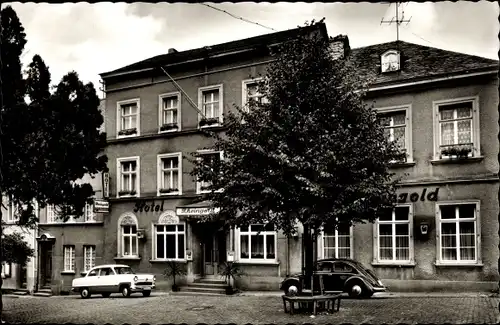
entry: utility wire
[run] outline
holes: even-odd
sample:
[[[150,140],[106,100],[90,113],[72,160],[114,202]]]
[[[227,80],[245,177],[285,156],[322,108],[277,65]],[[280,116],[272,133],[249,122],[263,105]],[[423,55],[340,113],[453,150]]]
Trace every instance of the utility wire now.
[[[201,5],[203,5],[218,11],[220,11],[227,14],[232,17],[236,19],[242,20],[242,21],[254,24],[273,31],[277,32],[278,31],[270,27],[262,25],[262,24],[240,17],[237,16],[225,10],[203,3],[198,3]]]
[[[431,42],[416,34],[410,30],[408,26],[404,26],[406,30],[407,30],[415,36],[425,41],[434,46],[437,46],[435,45]]]

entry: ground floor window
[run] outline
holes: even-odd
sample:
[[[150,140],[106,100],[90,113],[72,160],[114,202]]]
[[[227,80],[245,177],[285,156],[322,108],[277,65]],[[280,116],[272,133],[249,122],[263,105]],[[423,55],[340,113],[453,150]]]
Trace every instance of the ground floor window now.
[[[323,232],[322,241],[323,252],[322,258],[352,258],[352,228],[348,225],[339,225],[337,230],[331,231],[327,231]]]
[[[2,270],[1,274],[2,278],[10,278],[12,275],[12,263],[4,263],[6,262],[2,263]]]
[[[383,263],[411,263],[413,260],[413,221],[412,204],[407,205],[397,205],[394,209],[383,211],[375,223],[375,244],[377,249],[376,262]]]
[[[247,260],[262,261],[270,261],[276,259],[276,241],[277,237],[274,225],[270,224],[265,225],[259,224],[255,224],[247,227],[241,227],[239,230],[239,246],[240,250],[239,255],[239,259],[243,261]]]
[[[465,202],[463,203],[439,203],[437,206],[437,219],[439,222],[439,246],[438,260],[442,263],[478,263],[477,249],[480,234],[478,221],[479,217],[479,202]]]
[[[73,272],[75,271],[75,247],[70,245],[66,245],[63,247],[64,255],[64,271],[68,271]]]
[[[95,246],[90,245],[86,245],[85,247],[84,245],[84,271],[86,272],[95,267],[96,253]]]
[[[171,224],[167,225],[155,225],[155,245],[156,249],[155,255],[156,259],[161,260],[181,260],[185,258],[185,224]]]
[[[137,226],[135,225],[123,225],[122,228],[122,255],[125,256],[138,256],[138,247]]]

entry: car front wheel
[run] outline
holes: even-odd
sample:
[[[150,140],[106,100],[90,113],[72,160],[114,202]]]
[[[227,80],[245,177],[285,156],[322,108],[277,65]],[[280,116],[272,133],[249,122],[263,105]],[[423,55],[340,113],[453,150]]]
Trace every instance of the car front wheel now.
[[[142,293],[144,297],[149,297],[151,293],[151,291],[143,291]]]
[[[121,289],[122,296],[125,297],[129,297],[131,293],[129,287],[127,286],[123,286]]]
[[[82,290],[81,288],[80,294],[83,299],[87,299],[91,297],[91,294],[88,288],[83,288]]]
[[[299,288],[299,287],[298,283],[294,282],[289,282],[291,283],[286,284],[283,289],[285,295],[290,296],[294,296],[298,294]]]
[[[363,296],[365,293],[365,286],[360,283],[354,283],[350,285],[347,291],[350,297],[354,298],[358,298]]]

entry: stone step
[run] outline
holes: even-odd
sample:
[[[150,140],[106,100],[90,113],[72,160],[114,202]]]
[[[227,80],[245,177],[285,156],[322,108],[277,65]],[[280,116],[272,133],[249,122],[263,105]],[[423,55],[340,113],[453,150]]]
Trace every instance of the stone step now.
[[[43,297],[49,297],[53,295],[51,293],[38,291],[39,292],[36,292],[32,295],[36,296]]]
[[[202,295],[207,296],[225,296],[225,292],[222,294],[223,293],[204,292],[200,292],[182,291],[179,291],[175,292],[171,292],[170,295],[179,296],[198,296]]]
[[[187,287],[195,287],[206,288],[210,288],[225,289],[226,286],[228,286],[224,283],[211,283],[199,282],[195,282],[193,283],[189,283],[188,282]]]
[[[21,290],[23,289],[15,291],[12,293],[15,295],[26,295],[28,294],[28,290]]]
[[[224,294],[225,296],[225,290],[224,288],[220,288],[200,287],[192,287],[184,286],[179,288],[180,290],[180,292],[188,292],[205,293],[209,293]]]
[[[223,280],[220,280],[208,278],[199,278],[194,280],[194,283],[198,283],[215,284],[225,284],[227,283]]]

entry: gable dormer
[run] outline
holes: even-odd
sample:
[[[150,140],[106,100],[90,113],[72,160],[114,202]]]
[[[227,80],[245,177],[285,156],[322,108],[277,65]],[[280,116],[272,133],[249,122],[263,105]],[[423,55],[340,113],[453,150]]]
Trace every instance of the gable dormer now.
[[[384,73],[396,71],[399,71],[401,67],[400,60],[400,52],[396,50],[388,50],[381,55],[381,72]]]

